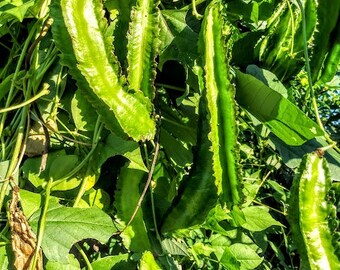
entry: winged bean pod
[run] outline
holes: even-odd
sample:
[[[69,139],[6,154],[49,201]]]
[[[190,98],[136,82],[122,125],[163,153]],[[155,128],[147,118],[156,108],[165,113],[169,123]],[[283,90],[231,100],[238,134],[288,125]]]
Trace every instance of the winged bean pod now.
[[[291,195],[289,211],[289,221],[291,225],[293,234],[293,239],[297,245],[301,260],[301,269],[318,269],[322,270],[331,269],[340,269],[340,262],[335,254],[335,250],[332,244],[332,233],[328,225],[328,218],[331,211],[331,207],[327,201],[327,195],[331,186],[331,181],[330,174],[327,162],[319,153],[314,152],[306,155],[300,165],[298,173],[294,179],[291,191]]]
[[[100,0],[76,0],[72,1],[64,0],[54,1],[54,3],[51,7],[51,14],[55,21],[52,30],[57,47],[61,50],[63,63],[68,66],[72,75],[77,81],[78,87],[88,99],[109,129],[122,136],[127,136],[131,137],[135,140],[141,140],[152,139],[155,133],[155,121],[151,118],[152,106],[150,100],[144,96],[142,92],[136,89],[132,92],[128,92],[124,84],[124,80],[120,72],[118,62],[116,58],[113,54],[112,40],[106,37],[105,32],[107,27],[107,23],[103,15],[103,8]]]

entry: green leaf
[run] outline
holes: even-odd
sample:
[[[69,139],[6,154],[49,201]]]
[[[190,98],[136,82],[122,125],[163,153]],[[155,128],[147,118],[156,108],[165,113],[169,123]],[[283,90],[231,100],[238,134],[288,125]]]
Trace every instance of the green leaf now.
[[[122,228],[128,223],[136,208],[140,197],[140,186],[145,178],[146,174],[145,172],[127,167],[123,167],[118,178],[117,188],[115,194],[115,200],[114,204],[117,211],[116,215],[121,224]],[[134,252],[141,252],[151,249],[151,244],[148,237],[148,234],[143,215],[142,207],[140,207],[131,223],[120,235],[122,237],[125,247]]]
[[[31,192],[27,190],[21,189],[20,188],[20,193],[21,205],[25,214],[25,216],[29,219],[33,213],[39,210],[41,206],[41,196],[40,194]]]
[[[101,210],[97,208],[90,208],[86,209],[80,208],[71,208],[62,206],[55,201],[50,200],[50,206],[47,212],[46,221],[46,225],[42,242],[42,248],[46,257],[50,260],[62,263],[68,263],[68,254],[73,244],[83,239],[92,238],[104,243],[108,241],[108,240],[116,230],[110,217]],[[36,212],[32,217],[30,221],[33,231],[37,232],[40,216],[40,212]]]
[[[11,261],[11,258],[9,258],[10,254],[11,253],[7,251],[7,247],[5,245],[1,245],[3,246],[0,246],[0,270],[15,270],[15,268],[11,263],[10,265],[9,260]]]
[[[289,146],[285,144],[280,140],[272,136],[271,140],[275,145],[283,161],[287,166],[291,168],[295,168],[299,166],[304,155],[317,149],[329,145],[323,137],[317,137],[313,140],[307,142],[300,146]],[[325,157],[329,163],[329,167],[332,179],[340,181],[340,154],[333,149],[328,149],[326,153],[325,152]]]
[[[288,145],[300,145],[318,136],[322,136],[323,132],[316,123],[310,119],[295,105],[281,95],[258,80],[253,76],[237,71],[236,82],[236,98],[239,104],[242,106],[259,120],[269,127],[271,131]]]
[[[241,266],[240,262],[238,261],[234,255],[230,250],[229,247],[225,247],[224,249],[223,247],[223,254],[219,260],[220,263],[229,270],[239,270]]]
[[[281,83],[275,74],[265,69],[259,68],[258,66],[254,65],[248,65],[246,69],[246,73],[253,76],[261,81],[270,88],[274,90],[280,94],[285,98],[289,97],[288,96],[288,92],[284,85]]]
[[[140,263],[140,265],[139,269],[142,270],[162,270],[155,260],[154,256],[153,255],[150,251],[147,251],[143,253]]]
[[[161,243],[163,251],[167,254],[176,255],[189,256],[189,254],[187,250],[188,248],[185,242],[180,242],[175,239],[171,238],[172,239],[167,238],[163,240],[162,241]]]
[[[33,0],[17,0],[13,1],[3,1],[0,5],[0,25],[3,24],[7,21],[9,21],[11,17],[6,17],[6,15],[10,15],[14,17],[19,21],[22,22],[25,17],[26,14],[29,7],[33,6],[35,1]]]
[[[96,113],[93,113],[93,108],[88,100],[81,94],[80,90],[77,90],[74,95],[71,102],[71,111],[73,120],[75,125],[77,129],[81,130],[86,131],[90,130],[91,131],[95,129],[95,126],[98,116]]]
[[[189,166],[192,162],[192,156],[191,149],[188,149],[187,145],[185,144],[181,141],[172,136],[163,128],[161,128],[160,136],[161,138],[161,144],[169,157],[174,163],[175,164],[181,167]]]
[[[122,269],[127,270],[133,270],[137,269],[133,262],[129,260],[129,254],[125,253],[127,254],[123,254],[117,255],[104,257],[97,260],[91,263],[93,270],[118,270]]]
[[[57,156],[53,161],[50,168],[49,169],[49,177],[53,179],[53,181],[60,180],[70,172],[71,172],[78,162],[78,156],[74,155],[65,155],[60,156]],[[62,170],[59,168],[63,168]]]
[[[93,161],[97,169],[110,157],[117,155],[121,155],[125,157],[131,161],[129,167],[135,169],[141,170],[147,172],[149,172],[145,165],[143,161],[138,143],[130,140],[125,140],[113,134],[109,134],[105,140],[104,144],[99,144],[95,151],[94,156],[99,157]]]
[[[105,190],[101,189],[93,189],[89,191],[84,198],[84,199],[88,204],[90,207],[94,207],[95,206],[104,211],[108,210],[108,209],[110,205],[110,196]]]
[[[240,262],[240,270],[251,269],[255,269],[262,263],[263,259],[251,248],[246,245],[239,243],[238,243],[231,245],[229,248],[231,254],[235,257],[238,262]]]
[[[46,165],[46,169],[40,173],[41,157],[30,158],[25,161],[22,167],[23,173],[26,178],[37,188],[41,188],[43,184],[49,180],[51,176],[56,180],[57,180],[66,175],[67,172],[74,168],[77,162],[77,157],[74,155],[66,155],[65,150],[59,150],[61,151],[53,152],[49,153]],[[76,187],[80,184],[81,180],[75,177],[69,179],[65,179],[57,185],[53,186],[52,190],[68,190],[72,189]],[[61,168],[65,168],[65,171],[60,169]],[[54,164],[55,159],[58,161]],[[53,164],[54,168],[51,170]],[[52,175],[50,175],[51,171]]]
[[[161,69],[164,63],[169,60],[178,60],[182,64],[189,66],[194,66],[194,61],[198,56],[196,45],[198,40],[198,34],[192,26],[187,23],[187,21],[190,17],[190,15],[187,11],[173,10],[162,10],[161,14],[160,27],[160,36],[161,42],[159,67]]]
[[[271,226],[283,226],[281,223],[272,218],[272,217],[269,213],[269,209],[265,207],[261,206],[250,206],[243,209],[242,210],[246,220],[246,222],[241,225],[244,228],[250,231],[261,231],[266,229],[270,227]]]
[[[46,270],[79,270],[81,269],[78,261],[72,254],[69,254],[68,259],[69,257],[69,263],[65,264],[59,262],[53,261],[48,261],[46,265]]]

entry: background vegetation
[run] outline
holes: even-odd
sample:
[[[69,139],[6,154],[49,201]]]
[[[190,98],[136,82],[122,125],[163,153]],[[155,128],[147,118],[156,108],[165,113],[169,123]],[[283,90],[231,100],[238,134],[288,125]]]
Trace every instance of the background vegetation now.
[[[326,153],[332,187],[326,200],[339,210],[340,150],[336,145],[340,132],[340,76],[339,72],[340,42],[340,1],[326,1],[227,0],[223,1],[185,0],[118,0],[94,1],[2,0],[0,4],[0,135],[1,144],[0,183],[1,226],[0,269],[32,269],[299,269],[300,259],[287,216],[289,209],[293,179],[304,155],[320,148]],[[336,253],[339,258],[338,239],[338,218],[333,214],[329,221]]]

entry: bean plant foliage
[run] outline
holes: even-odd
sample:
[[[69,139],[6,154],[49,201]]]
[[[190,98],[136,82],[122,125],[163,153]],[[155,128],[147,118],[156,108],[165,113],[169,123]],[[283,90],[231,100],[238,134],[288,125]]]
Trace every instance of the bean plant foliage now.
[[[144,269],[340,269],[339,221],[340,163],[339,135],[340,103],[340,1],[328,0],[82,0],[1,0],[0,5],[0,135],[1,142],[0,181],[1,228],[0,269]]]

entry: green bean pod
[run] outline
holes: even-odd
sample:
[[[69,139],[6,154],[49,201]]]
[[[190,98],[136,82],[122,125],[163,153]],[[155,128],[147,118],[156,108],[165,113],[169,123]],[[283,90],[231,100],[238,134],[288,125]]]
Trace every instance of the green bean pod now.
[[[52,32],[57,46],[62,53],[62,60],[65,65],[69,67],[70,72],[75,79],[80,90],[86,96],[105,124],[110,130],[123,137],[132,137],[135,141],[152,139],[155,133],[155,121],[151,118],[152,109],[152,105],[149,99],[138,89],[130,91],[126,88],[124,78],[121,74],[117,58],[113,55],[112,37],[107,34],[107,23],[104,17],[102,3],[98,0],[59,0],[52,3],[51,10],[51,15],[54,19],[54,23],[52,27]]]
[[[333,39],[331,42],[332,43],[331,47],[323,64],[323,68],[321,74],[321,75],[317,83],[318,85],[326,83],[332,80],[338,70],[338,68],[340,61],[340,12],[339,14],[338,21],[336,25],[337,25],[332,33]]]
[[[158,51],[159,43],[159,26],[158,28],[159,19],[158,0],[138,0],[131,13],[131,19],[128,37],[128,52],[127,56],[128,64],[128,70],[127,81],[128,79],[130,89],[141,90],[145,95],[151,99],[153,99],[155,90],[154,85],[154,81],[156,73],[155,69],[156,65],[155,59]]]
[[[291,195],[288,214],[288,218],[293,232],[293,239],[297,246],[301,261],[301,269],[318,269],[322,270],[333,269],[340,269],[340,263],[338,258],[335,254],[335,249],[332,243],[332,232],[329,227],[329,218],[332,208],[326,199],[331,186],[331,180],[327,160],[321,156],[320,151],[305,155],[301,163],[297,174],[294,179],[291,191]]]
[[[227,51],[225,45],[226,40],[224,34],[230,34],[230,27],[224,24],[222,15],[224,11],[220,1],[213,1],[206,9],[202,27],[199,47],[202,52],[204,68],[204,85],[200,100],[197,151],[194,155],[194,161],[192,170],[188,178],[184,180],[179,189],[179,194],[175,201],[174,206],[166,215],[162,228],[163,232],[189,227],[203,222],[207,214],[217,202],[219,197],[222,204],[230,208],[241,201],[239,177],[237,167],[238,150],[236,138],[237,132],[235,117],[234,87],[229,80],[229,69],[226,59]]]
[[[259,59],[264,65],[264,67],[270,69],[281,81],[295,75],[303,68],[304,64],[303,58],[304,40],[302,22],[302,13],[298,6],[290,3],[289,1],[284,1],[279,5],[277,10],[269,21],[269,25],[263,38],[262,42],[259,43],[260,48]],[[307,42],[310,40],[315,30],[315,27],[317,23],[317,5],[316,0],[303,1],[303,6],[306,22],[306,36]]]
[[[339,61],[339,37],[340,9],[340,1],[327,0],[318,1],[317,12],[317,16],[318,22],[316,26],[315,32],[313,36],[313,45],[311,51],[310,64],[313,83],[317,80],[320,73],[325,73],[327,74],[329,69],[331,69],[331,64],[336,55]],[[331,36],[335,34],[335,39]],[[328,58],[325,60],[326,56]],[[333,75],[334,76],[336,69]]]

